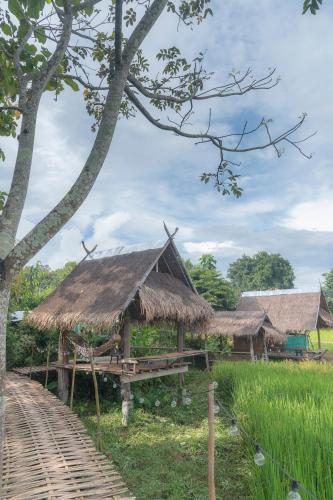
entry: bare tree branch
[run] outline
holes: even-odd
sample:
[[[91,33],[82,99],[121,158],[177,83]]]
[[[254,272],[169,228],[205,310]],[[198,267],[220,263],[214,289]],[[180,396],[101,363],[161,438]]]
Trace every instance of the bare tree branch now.
[[[150,99],[171,102],[181,104],[193,100],[205,100],[213,98],[237,96],[243,95],[251,91],[258,90],[268,90],[278,85],[279,79],[272,79],[276,69],[271,70],[267,76],[258,80],[254,79],[250,84],[243,86],[241,85],[245,79],[251,75],[251,71],[249,68],[238,80],[235,75],[232,75],[234,81],[226,85],[216,87],[199,93],[199,86],[193,93],[183,97],[178,97],[157,91],[151,91],[133,76],[129,73],[128,80],[141,94]],[[175,91],[171,87],[169,91]],[[237,86],[237,90],[232,90]]]
[[[187,138],[194,139],[201,139],[201,142],[210,142],[221,151],[230,152],[238,152],[242,153],[247,152],[265,149],[271,146],[275,147],[280,142],[284,140],[300,128],[306,118],[306,114],[303,114],[297,124],[279,136],[275,138],[270,137],[269,141],[263,144],[249,147],[239,148],[240,141],[235,147],[228,147],[223,144],[222,139],[233,136],[239,136],[239,134],[230,134],[227,136],[220,136],[214,135],[204,132],[190,133],[184,131],[178,127],[165,124],[159,120],[154,118],[142,104],[136,96],[128,86],[126,86],[125,91],[130,100],[149,122],[158,128],[173,132],[177,135]],[[267,122],[261,122],[261,125],[267,126]],[[295,145],[294,141],[289,140],[290,144]],[[241,135],[241,136],[245,136],[245,129]]]

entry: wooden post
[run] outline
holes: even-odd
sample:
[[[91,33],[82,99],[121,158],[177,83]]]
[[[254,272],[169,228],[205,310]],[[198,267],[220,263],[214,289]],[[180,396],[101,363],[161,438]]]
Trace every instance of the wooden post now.
[[[215,443],[214,410],[214,384],[210,383],[208,386],[208,484],[209,500],[216,500],[215,483]]]
[[[317,331],[318,343],[318,349],[321,349],[321,340],[320,333],[320,329],[321,328],[317,327]]]
[[[205,353],[206,370],[209,372],[210,372],[209,356],[208,349],[208,338],[206,333],[205,338],[205,342],[204,347],[206,352]]]
[[[264,360],[267,361],[269,360],[268,355],[267,347],[266,338],[265,334],[263,332],[263,336],[264,350]]]
[[[121,382],[122,398],[122,426],[127,427],[128,425],[130,409],[130,401],[131,390],[130,383],[125,383]],[[121,331],[122,343],[123,358],[129,358],[131,350],[130,347],[130,318],[126,317]]]
[[[178,352],[183,352],[184,350],[184,326],[182,322],[178,322],[177,325],[177,348]],[[178,377],[179,379],[179,385],[182,386],[184,385],[184,374],[182,373],[180,373]]]
[[[46,389],[48,382],[49,364],[50,360],[50,355],[51,343],[49,340],[47,351],[46,371],[45,378],[45,384],[44,386]]]
[[[97,447],[100,452],[102,449],[101,429],[100,424],[100,404],[98,386],[96,375],[94,367],[93,357],[94,356],[90,355],[90,362],[91,368],[94,387],[95,397],[96,407],[97,429],[96,433],[97,441]]]
[[[72,411],[73,405],[73,400],[75,383],[76,367],[77,350],[75,345],[74,350],[73,364],[72,375],[71,385],[70,402],[70,408]]]
[[[251,335],[250,338],[250,350],[251,360],[254,361],[255,361],[254,350],[253,343],[253,339]]]
[[[68,370],[62,368],[58,368],[58,393],[59,397],[62,401],[66,403],[68,398],[69,375]],[[66,342],[66,337],[65,332],[62,332],[59,337],[58,359],[58,363],[63,365],[68,363],[68,356]]]

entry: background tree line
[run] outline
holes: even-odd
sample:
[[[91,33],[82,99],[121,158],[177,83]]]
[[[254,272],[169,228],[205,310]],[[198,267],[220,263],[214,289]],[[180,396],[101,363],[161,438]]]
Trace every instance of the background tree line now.
[[[262,251],[251,257],[244,255],[231,263],[224,278],[217,266],[217,262],[214,256],[210,254],[202,255],[196,264],[189,259],[184,262],[199,294],[203,296],[212,306],[216,310],[232,310],[236,308],[241,292],[245,291],[294,288],[295,274],[289,261],[285,259],[279,254],[269,253]],[[8,366],[23,364],[29,364],[33,352],[34,362],[45,362],[45,353],[49,340],[57,337],[56,332],[47,334],[27,326],[22,322],[16,324],[11,322],[11,314],[17,311],[29,311],[38,306],[65,278],[75,268],[76,262],[67,262],[63,267],[53,270],[47,265],[38,262],[33,265],[24,267],[14,280],[12,287],[8,325],[9,332],[7,346]],[[333,313],[333,269],[324,275],[323,288],[330,308]],[[54,346],[56,353],[56,340]]]

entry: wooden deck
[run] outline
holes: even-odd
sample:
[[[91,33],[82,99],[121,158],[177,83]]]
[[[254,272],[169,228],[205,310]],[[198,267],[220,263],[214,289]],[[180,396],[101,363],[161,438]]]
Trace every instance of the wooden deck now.
[[[293,360],[294,361],[313,360],[317,360],[317,361],[321,360],[327,351],[322,349],[314,351],[292,352],[268,352],[269,359]]]
[[[109,374],[120,377],[120,382],[126,383],[131,382],[187,372],[189,363],[183,360],[187,358],[193,358],[197,356],[208,356],[208,351],[202,350],[187,350],[180,352],[169,352],[160,354],[130,358],[123,360],[108,356],[102,356],[94,358],[94,368],[97,373]],[[27,375],[46,372],[46,365],[38,365],[40,366],[14,367],[12,371],[20,375]],[[60,368],[71,371],[73,370],[73,361],[71,360],[64,364],[53,362],[49,364],[49,372],[54,371]],[[76,362],[76,371],[91,372],[91,363],[83,359]]]
[[[20,375],[24,375],[29,376],[30,374],[45,373],[47,370],[47,366],[48,365],[45,364],[41,365],[33,366],[15,367],[10,370]],[[56,362],[51,362],[48,368],[48,372],[55,371],[56,369]]]
[[[1,500],[82,499],[133,499],[122,479],[109,460],[96,450],[78,417],[74,414],[57,398],[35,381],[10,373],[7,378],[6,433],[4,447],[4,461],[2,481]]]

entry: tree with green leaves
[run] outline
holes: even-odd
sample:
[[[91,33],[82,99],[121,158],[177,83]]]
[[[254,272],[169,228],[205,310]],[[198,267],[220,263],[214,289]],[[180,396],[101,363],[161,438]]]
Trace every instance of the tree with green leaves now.
[[[244,291],[279,289],[284,289],[293,288],[295,277],[293,269],[289,261],[285,259],[279,254],[270,254],[264,251],[260,251],[252,257],[244,255],[231,264],[230,264],[227,275],[233,285],[243,292]]]
[[[198,264],[193,264],[190,260],[186,260],[185,264],[188,270],[192,280],[199,294],[203,296],[211,305],[216,310],[230,310],[235,309],[238,299],[238,294],[230,282],[224,279],[217,267],[216,259],[211,254],[201,255]]]
[[[74,262],[67,262],[64,267],[54,270],[51,269],[48,265],[44,265],[40,262],[38,262],[31,266],[26,266],[14,277],[11,288],[11,297],[9,310],[13,312],[17,310],[28,311],[36,307],[57,287],[74,268],[77,264]]]
[[[319,11],[319,10],[322,5],[322,0],[304,0],[303,5],[303,14],[309,12],[314,15],[316,15],[317,11]]]
[[[323,292],[324,290],[325,296],[330,310],[333,314],[333,269],[323,275],[324,277]]]
[[[204,50],[189,60],[182,54],[181,47],[161,47],[163,40],[154,48],[156,56],[152,69],[150,60],[145,56],[142,46],[163,15],[175,18],[175,29],[179,23],[191,29],[212,15],[210,0],[77,0],[4,0],[0,9],[0,136],[17,137],[17,151],[11,185],[6,196],[0,219],[0,415],[3,418],[4,397],[6,321],[11,285],[15,276],[53,237],[73,216],[85,200],[92,188],[108,154],[119,117],[130,118],[139,113],[155,127],[196,143],[210,144],[217,154],[217,165],[200,177],[204,183],[213,182],[216,189],[223,194],[241,195],[235,167],[239,154],[271,148],[280,156],[284,145],[291,146],[300,151],[300,140],[294,136],[305,120],[305,113],[287,130],[272,130],[271,120],[263,119],[250,129],[245,121],[232,136],[229,131],[214,130],[221,122],[219,116],[216,125],[209,111],[207,128],[194,125],[197,104],[271,89],[278,83],[274,69],[256,79],[249,68],[244,72],[233,71],[225,83],[209,85],[212,72],[205,69]],[[36,124],[42,98],[47,91],[58,97],[66,87],[76,92],[82,89],[86,110],[92,118],[94,137],[86,160],[78,177],[56,206],[18,242],[16,236],[28,189],[33,156]],[[0,156],[5,160],[5,153],[1,149]]]

